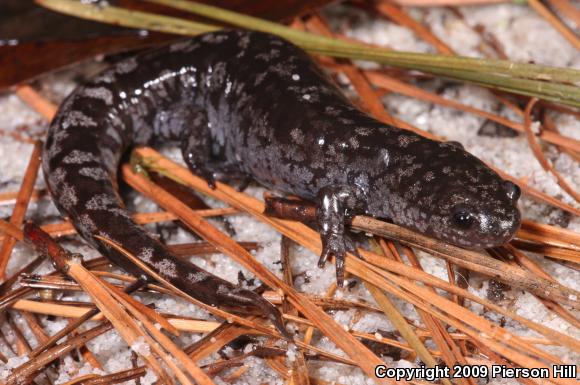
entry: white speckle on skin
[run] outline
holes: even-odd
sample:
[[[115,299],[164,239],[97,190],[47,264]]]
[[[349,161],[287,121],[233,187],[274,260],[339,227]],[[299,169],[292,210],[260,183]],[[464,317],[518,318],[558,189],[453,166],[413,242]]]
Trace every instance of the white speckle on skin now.
[[[189,273],[187,277],[190,282],[195,283],[199,282],[207,278],[208,276],[209,275],[204,272],[200,271],[201,272]]]
[[[131,72],[137,68],[138,64],[137,60],[134,58],[130,58],[128,59],[123,61],[117,64],[115,68],[116,72],[120,74],[125,74]]]
[[[93,153],[76,150],[72,150],[68,155],[63,158],[63,163],[68,164],[80,164],[90,162],[95,162],[99,160]]]
[[[82,95],[89,98],[97,99],[102,100],[105,104],[109,106],[113,104],[113,95],[111,91],[105,87],[95,87],[93,88],[86,88],[82,91]]]
[[[305,94],[301,97],[306,100],[310,100],[311,98],[312,97],[308,94]]]
[[[290,133],[292,138],[294,142],[299,144],[304,142],[304,135],[302,131],[298,128],[293,128]]]
[[[66,129],[71,126],[90,127],[94,127],[98,124],[90,117],[86,115],[80,111],[69,111],[64,117],[62,123],[62,128]]]
[[[115,81],[115,77],[113,72],[109,70],[109,71],[104,72],[96,77],[94,78],[94,82],[97,83],[104,83],[109,84],[114,82]]]
[[[91,210],[106,210],[109,206],[116,205],[117,201],[115,197],[109,194],[105,193],[103,194],[99,194],[92,197],[85,205],[86,209]]]
[[[168,259],[162,259],[162,260],[153,264],[159,273],[165,276],[174,278],[177,277],[177,268],[174,262]]]
[[[107,180],[109,176],[107,172],[103,169],[99,167],[84,167],[79,170],[79,174],[83,176],[85,176],[98,181],[103,180]]]
[[[297,74],[293,74],[292,76],[292,80],[297,81],[301,80],[300,79],[300,76]]]
[[[64,183],[60,192],[58,199],[59,203],[67,210],[69,210],[78,203],[78,199],[76,193],[76,191],[74,187],[66,183]]]
[[[191,41],[189,40],[183,40],[172,44],[169,47],[169,52],[174,53],[172,52],[177,52],[182,51],[189,47],[191,45]]]
[[[357,149],[359,147],[359,143],[357,139],[355,138],[357,137],[351,137],[349,140],[350,145],[355,149]]]
[[[85,214],[84,214],[80,216],[80,223],[83,228],[86,232],[91,233],[97,230],[97,226],[96,225],[89,215]]]
[[[107,211],[113,214],[127,218],[130,218],[130,214],[124,209],[119,207],[114,207],[107,210]]]
[[[431,171],[427,171],[429,172],[425,173],[425,177],[424,175],[425,180],[429,182],[435,179],[435,174]]]
[[[49,181],[51,185],[56,186],[60,184],[65,180],[67,173],[65,169],[61,167],[58,167],[53,171],[49,177]]]
[[[152,263],[152,259],[154,251],[154,249],[152,248],[146,247],[145,246],[137,256],[139,259],[143,261],[148,263]]]

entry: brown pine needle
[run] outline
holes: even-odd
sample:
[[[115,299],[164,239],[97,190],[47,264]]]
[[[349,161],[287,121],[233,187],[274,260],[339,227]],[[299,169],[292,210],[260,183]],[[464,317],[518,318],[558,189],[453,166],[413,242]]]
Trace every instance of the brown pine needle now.
[[[176,328],[166,319],[154,310],[146,306],[138,301],[134,299],[129,295],[115,286],[103,280],[103,285],[117,298],[121,301],[130,305],[137,312],[145,316],[150,323],[152,321],[158,324],[164,329],[175,336],[179,336],[180,334],[177,328]]]
[[[560,362],[557,358],[533,347],[518,337],[473,314],[467,310],[448,300],[431,294],[421,287],[408,282],[349,255],[347,259],[347,271],[363,276],[374,284],[382,287],[418,306],[456,327],[472,337],[481,339],[482,334],[495,337],[491,339],[483,338],[485,343],[502,352],[508,359],[513,360],[526,367],[543,366],[540,362],[515,350],[516,348],[527,354],[533,353],[552,362]],[[161,157],[151,149],[145,148],[137,151],[149,167],[154,164],[158,167],[166,170],[182,181],[186,181],[188,186],[222,200],[231,205],[244,210],[261,220],[270,224],[287,236],[316,253],[320,252],[320,239],[314,231],[299,223],[267,217],[263,215],[264,205],[253,198],[238,192],[220,183],[216,190],[209,189],[204,181],[190,174],[188,170]],[[580,342],[560,333],[527,320],[479,298],[464,290],[430,276],[429,284],[461,295],[477,302],[484,302],[487,307],[517,321],[530,328],[557,340],[575,350],[580,350]],[[360,252],[366,260],[372,260],[385,267],[378,256],[360,249]],[[396,267],[391,268],[399,274],[405,274],[406,266],[398,263]],[[457,321],[432,308],[435,305],[462,321]],[[387,282],[392,281],[405,289],[407,293],[415,293],[411,297]],[[420,272],[413,270],[409,277],[415,279],[424,279]],[[510,347],[502,346],[495,339],[510,340]],[[562,384],[571,382],[556,378],[554,381]],[[475,327],[479,330],[476,334],[469,328]],[[428,297],[429,304],[422,303]],[[385,281],[382,277],[390,279]]]
[[[367,282],[364,284],[390,321],[401,334],[402,338],[411,346],[418,356],[427,366],[432,368],[436,366],[437,362],[403,317],[389,298],[377,287]],[[441,382],[447,385],[451,385],[448,379],[442,379]]]
[[[572,30],[571,30],[564,24],[547,8],[538,0],[528,0],[527,3],[537,13],[552,25],[576,50],[580,50],[580,40]]]
[[[130,253],[117,243],[107,238],[100,236],[96,236],[96,238],[114,248],[129,259],[145,272],[174,293],[179,295],[183,298],[206,310],[215,316],[223,318],[229,321],[238,323],[241,325],[258,330],[267,335],[279,336],[274,330],[233,314],[212,306],[206,304],[194,298],[173,285],[148,266],[135,256]]]
[[[168,366],[172,369],[174,373],[182,383],[189,383],[189,381],[177,366],[173,359],[178,360],[181,364],[192,377],[197,385],[213,385],[214,383],[206,373],[202,371],[184,351],[178,347],[154,325],[148,317],[132,304],[136,301],[128,299],[126,294],[106,284],[109,293],[120,303],[139,321],[155,341],[152,347],[154,350],[157,342],[170,354],[166,354],[160,347],[157,353],[162,352],[161,357]],[[168,331],[177,330],[165,321],[163,324],[168,326]],[[159,320],[160,316],[156,315],[153,319]],[[147,335],[144,339],[147,340]]]
[[[32,381],[41,370],[57,358],[66,354],[85,342],[104,333],[112,328],[111,324],[105,323],[88,330],[72,338],[71,338],[59,345],[47,350],[41,355],[35,358],[14,369],[10,375],[6,378],[6,385],[18,385],[28,380]]]
[[[569,230],[563,229],[559,227],[543,224],[528,220],[523,220],[521,229],[517,237],[524,239],[559,247],[572,249],[580,252],[580,234]]]
[[[370,377],[374,376],[374,368],[378,365],[382,365],[382,361],[363,345],[349,334],[330,317],[303,295],[297,292],[256,261],[253,256],[235,242],[205,220],[188,207],[140,175],[134,174],[129,166],[125,165],[122,169],[124,178],[132,187],[153,199],[161,206],[177,214],[183,222],[207,241],[211,243],[223,253],[230,256],[260,278],[263,282],[272,287],[281,289],[295,308],[296,308],[315,324],[322,332],[356,362],[359,367]],[[380,383],[393,383],[387,380]]]
[[[372,114],[376,118],[388,124],[395,124],[393,117],[387,112],[374,90],[362,74],[362,71],[355,66],[349,61],[343,60],[341,68],[344,73],[348,78],[356,90],[363,108]],[[335,37],[330,29],[320,15],[310,17],[306,24],[308,30],[329,37]],[[331,62],[335,62],[333,58],[329,58]]]
[[[165,212],[155,212],[151,213],[137,213],[132,215],[132,219],[138,224],[160,223],[161,222],[173,221],[177,219],[177,216],[171,213]],[[66,221],[62,222],[56,223],[41,226],[41,229],[56,238],[76,234],[76,230],[70,221]],[[236,214],[240,211],[232,208],[217,208],[215,209],[209,209],[197,210],[198,214],[203,217],[216,217]],[[22,240],[22,231],[15,227],[1,220],[0,221],[0,242],[5,238],[4,232],[18,240]]]
[[[11,205],[16,203],[18,192],[2,192],[0,195],[0,205]],[[34,189],[31,195],[30,202],[34,202],[46,196],[47,191],[43,189],[42,190]],[[32,141],[30,143],[34,145],[35,141]]]
[[[541,244],[519,240],[515,239],[510,242],[510,244],[521,250],[533,252],[557,260],[566,261],[577,264],[578,264],[580,268],[580,252],[558,247],[552,246],[545,244]]]
[[[21,85],[17,87],[15,92],[18,97],[41,115],[50,120],[55,115],[57,111],[57,107],[52,103],[43,97],[35,90],[31,86],[27,85]]]
[[[566,181],[559,172],[555,169],[553,165],[544,155],[533,131],[532,126],[532,119],[531,114],[534,106],[539,100],[533,97],[528,103],[525,110],[524,126],[529,145],[538,161],[544,169],[555,177],[560,187],[576,200],[576,202],[580,203],[580,196]]]
[[[441,321],[437,319],[430,314],[421,310],[417,310],[423,322],[430,331],[434,341],[441,350],[444,359],[448,367],[452,367],[457,364],[466,365],[466,359],[445,328]],[[403,263],[403,260],[393,242],[388,240],[388,244],[382,237],[379,242],[384,254],[391,255],[399,262]],[[406,246],[402,246],[403,250],[407,256],[412,266],[422,270],[422,268],[415,254],[412,249]],[[463,379],[458,379],[459,384],[465,384],[474,385],[472,379]],[[429,289],[436,295],[436,290],[430,287]],[[454,283],[450,275],[450,284]],[[447,263],[447,267],[451,264]]]
[[[577,5],[572,2],[568,0],[549,0],[549,3],[553,5],[560,13],[563,16],[571,20],[576,26],[578,29],[580,26],[580,10]]]
[[[526,132],[524,125],[499,116],[495,114],[466,105],[460,102],[444,98],[437,94],[433,93],[386,75],[379,71],[365,71],[365,75],[375,86],[387,89],[391,91],[417,99],[427,101],[439,105],[470,113],[498,123],[522,133]],[[549,131],[543,131],[536,136],[549,143],[574,151],[580,151],[580,141]]]
[[[526,255],[510,245],[503,246],[515,259],[512,263],[517,263],[537,275],[545,279],[550,280],[555,282],[556,280],[547,273],[535,262]],[[572,313],[556,302],[544,299],[540,299],[545,306],[570,324],[580,330],[580,320],[573,315]]]
[[[379,15],[391,19],[397,23],[410,29],[419,37],[436,48],[439,53],[444,54],[452,55],[454,54],[453,50],[436,36],[426,27],[416,21],[411,17],[402,9],[394,4],[389,0],[382,0],[374,6]]]
[[[431,338],[442,351],[421,351],[424,362],[434,361],[433,357],[442,357],[448,365],[452,362],[476,364],[502,364],[512,367],[545,367],[558,362],[558,358],[533,346],[537,344],[565,346],[580,352],[579,341],[513,314],[454,285],[435,278],[419,270],[402,264],[400,258],[392,262],[363,250],[362,254],[370,264],[347,257],[347,271],[368,281],[384,300],[386,293],[397,296],[415,306],[426,328],[409,325],[402,319],[421,346],[420,338]],[[143,338],[157,357],[166,360],[168,353],[180,357],[181,369],[174,363],[165,361],[183,383],[190,383],[186,371],[193,377],[202,376],[201,383],[205,383],[206,374],[183,356],[183,350],[171,345],[152,324],[159,323],[169,330],[184,330],[210,333],[197,346],[191,358],[195,361],[219,349],[239,335],[260,333],[279,338],[277,333],[251,318],[243,319],[225,312],[214,314],[239,323],[245,327],[225,323],[221,328],[218,323],[160,315],[120,291],[119,287],[99,280],[96,276],[111,277],[131,282],[131,277],[96,271],[74,269],[78,277],[88,274],[100,283],[93,288],[98,296],[108,295],[133,320],[139,320],[141,327],[132,337],[143,334]],[[417,344],[409,345],[383,338],[379,342],[373,334],[342,330],[343,336],[333,326],[321,328],[330,317],[318,309],[342,305],[352,308],[355,303],[315,297],[293,291],[290,278],[280,292],[264,292],[265,297],[279,305],[288,295],[290,303],[308,318],[298,317],[292,308],[284,317],[307,328],[304,342],[296,341],[298,359],[288,368],[280,358],[267,359],[288,384],[327,384],[322,381],[302,374],[308,370],[303,352],[309,350],[320,357],[345,364],[362,366],[361,359],[366,361],[365,371],[369,377],[374,365],[382,362],[373,355],[352,356],[359,346],[351,347],[352,360],[342,358],[308,345],[315,327],[330,338],[329,332],[347,345],[360,342],[355,338],[370,340],[417,352]],[[264,268],[242,252],[240,246],[226,236],[214,232],[201,217],[247,212],[272,225],[283,234],[315,252],[320,252],[318,234],[294,222],[270,219],[262,216],[259,203],[222,185],[214,192],[207,192],[203,181],[199,186],[179,173],[177,179],[237,208],[181,212],[182,208],[170,202],[170,213],[136,214],[135,218],[140,224],[180,219],[196,230],[214,239],[214,245],[249,268],[262,280],[274,288],[279,287]],[[386,89],[481,116],[534,137],[530,139],[539,149],[538,138],[560,147],[574,157],[580,152],[580,142],[566,138],[550,127],[536,135],[529,128],[529,121],[522,124],[448,100],[392,78],[385,77],[390,83],[383,88],[371,77],[379,72],[362,71],[347,62],[324,59],[327,65],[346,74],[360,96],[363,107],[380,119],[411,130],[420,130],[389,115],[379,99]],[[414,235],[403,234],[403,240],[416,247],[436,248],[435,254],[454,262],[488,274],[499,273],[539,295],[544,287],[552,292],[540,300],[553,312],[577,327],[579,320],[560,304],[578,305],[578,294],[558,284],[536,264],[513,246],[505,246],[514,257],[510,265],[494,263],[480,255],[466,254],[477,259],[465,261],[466,251],[452,252],[438,244],[414,244]],[[539,252],[551,257],[580,264],[580,234],[532,222],[525,222],[512,244],[521,249]],[[434,287],[478,303],[544,335],[547,339],[518,337],[436,293]],[[61,316],[77,317],[90,309],[82,302],[72,304],[60,301],[42,303],[23,299],[18,294],[13,298],[15,310],[20,309],[39,342],[45,338],[42,329],[28,311]],[[419,36],[443,52],[450,49],[427,29],[408,17],[401,9],[383,0],[377,7],[389,12],[395,21],[412,29]],[[70,381],[69,385],[80,383],[95,384],[127,380],[141,376],[146,370],[142,367],[105,376],[90,375]],[[55,114],[56,107],[41,97],[29,86],[17,88],[17,95],[49,119]],[[578,215],[580,211],[517,181],[525,193],[547,203]],[[0,242],[22,240],[22,234],[18,225],[0,220]],[[56,290],[80,290],[79,285],[66,285],[61,276],[46,276],[38,280],[38,285],[53,285]],[[41,355],[38,361],[17,369],[22,374],[38,373],[48,362],[46,355]],[[52,234],[60,236],[75,233],[69,222],[44,226]],[[308,27],[322,34],[331,35],[323,20],[317,15],[309,20]],[[237,365],[241,359],[232,359],[209,366],[215,372]],[[22,189],[18,193],[0,194],[0,205],[16,200]],[[14,328],[20,353],[27,350],[27,342]],[[245,364],[226,377],[234,381],[249,368]],[[82,345],[82,340],[69,347],[70,340],[60,346],[62,354]],[[175,296],[175,289],[151,285],[150,289]],[[432,0],[463,4],[480,0]],[[554,379],[545,383],[570,384],[575,382],[562,379]],[[173,383],[160,366],[157,367],[166,383]],[[459,349],[467,345],[464,341],[470,341],[476,352]],[[399,230],[381,228],[396,237],[400,237]],[[446,333],[447,324],[458,329],[459,333]],[[525,118],[529,120],[533,101],[526,108]],[[569,0],[549,0],[565,7]],[[359,308],[376,312],[376,307],[363,305]],[[310,300],[305,306],[306,313],[296,303]],[[38,197],[33,189],[26,202]],[[415,285],[416,280],[425,282],[427,286]],[[541,286],[534,292],[533,285],[539,282]],[[98,365],[90,355],[84,358]],[[391,251],[397,256],[397,250],[390,244]],[[516,267],[517,262],[528,271]],[[534,381],[522,380],[531,385]]]
[[[393,224],[381,221],[369,217],[355,216],[352,221],[353,228],[389,238],[420,249],[450,261],[455,264],[501,280],[510,285],[523,288],[544,298],[553,299],[576,308],[580,308],[580,293],[564,286],[536,277],[522,269],[513,267],[492,258],[484,254],[475,251],[463,249],[452,245],[443,243],[434,239]]]
[[[41,160],[40,160],[42,148],[41,144],[38,140],[34,145],[34,148],[23,179],[22,184],[17,196],[17,200],[10,220],[10,224],[18,228],[22,225],[30,200],[38,172]],[[17,239],[9,236],[4,238],[0,251],[0,279],[5,278],[5,271],[9,261],[13,248],[16,243]]]

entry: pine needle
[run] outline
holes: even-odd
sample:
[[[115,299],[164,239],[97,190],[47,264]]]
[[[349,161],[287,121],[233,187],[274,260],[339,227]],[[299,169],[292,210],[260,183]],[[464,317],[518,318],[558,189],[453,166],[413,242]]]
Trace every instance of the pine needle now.
[[[580,107],[580,88],[572,84],[580,83],[580,74],[578,70],[490,59],[480,59],[454,56],[390,51],[321,36],[300,31],[275,23],[208,5],[182,0],[147,0],[154,3],[164,5],[200,15],[221,22],[244,28],[276,34],[291,41],[309,51],[341,58],[374,61],[382,64],[427,72],[444,77],[551,101]],[[130,11],[122,8],[79,3],[73,0],[36,0],[38,4],[56,11],[89,19],[130,27],[191,36],[204,32],[215,31],[218,27],[177,18],[136,11]]]

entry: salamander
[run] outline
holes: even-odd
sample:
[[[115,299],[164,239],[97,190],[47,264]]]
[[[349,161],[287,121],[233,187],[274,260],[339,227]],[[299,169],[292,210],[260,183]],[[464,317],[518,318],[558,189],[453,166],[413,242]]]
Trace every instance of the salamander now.
[[[272,305],[253,292],[234,285],[172,255],[165,247],[132,221],[115,189],[119,161],[128,148],[137,145],[174,141],[180,144],[184,160],[193,173],[200,175],[213,187],[216,180],[252,178],[266,187],[301,197],[316,203],[318,225],[323,247],[319,265],[323,265],[331,255],[335,257],[338,283],[342,285],[345,253],[355,248],[344,228],[351,215],[362,214],[389,219],[395,223],[459,246],[470,248],[485,248],[503,244],[512,238],[521,223],[517,203],[521,191],[514,183],[505,180],[457,143],[432,141],[412,132],[380,122],[355,107],[306,53],[291,43],[273,35],[239,30],[225,30],[206,34],[173,43],[123,60],[93,77],[66,98],[50,126],[44,149],[43,169],[49,189],[59,210],[70,218],[81,236],[112,261],[131,273],[143,276],[143,272],[121,254],[96,239],[95,234],[116,241],[171,283],[202,301],[214,305],[231,305],[259,309],[279,324],[279,314]]]

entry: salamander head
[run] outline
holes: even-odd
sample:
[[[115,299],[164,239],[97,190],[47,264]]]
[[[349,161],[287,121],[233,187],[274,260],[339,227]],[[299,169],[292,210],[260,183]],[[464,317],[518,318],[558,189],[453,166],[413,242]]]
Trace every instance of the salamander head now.
[[[502,181],[486,192],[487,187],[483,187],[478,193],[457,189],[450,189],[440,200],[440,204],[431,217],[430,233],[437,238],[459,246],[471,248],[485,248],[499,246],[509,241],[514,236],[520,225],[520,213],[517,207],[517,203],[520,193],[519,187],[509,181]]]
[[[448,143],[433,144],[426,141],[418,141],[416,147],[408,149],[414,154],[421,154],[421,162],[414,168],[413,172],[400,172],[394,198],[389,199],[389,209],[386,214],[396,223],[441,240],[448,243],[467,248],[487,248],[501,245],[509,241],[519,228],[521,219],[517,204],[520,194],[519,186],[503,179],[477,158],[456,145]],[[400,168],[405,171],[409,168]]]
[[[475,157],[461,150],[461,154],[456,155],[461,158],[449,166],[451,170],[447,170],[447,175],[441,178],[442,184],[436,189],[431,207],[427,207],[429,227],[426,232],[437,238],[452,244],[469,248],[485,248],[499,246],[511,240],[520,226],[521,218],[517,203],[521,193],[519,187],[513,183],[505,180]]]

